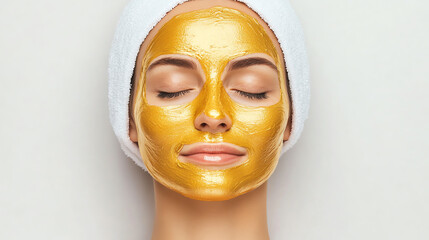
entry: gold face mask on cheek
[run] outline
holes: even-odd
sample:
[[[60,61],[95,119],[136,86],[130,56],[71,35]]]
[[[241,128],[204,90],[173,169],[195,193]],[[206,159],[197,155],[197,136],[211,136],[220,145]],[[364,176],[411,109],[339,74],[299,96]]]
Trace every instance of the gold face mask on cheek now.
[[[228,200],[255,189],[265,182],[274,171],[281,151],[283,136],[289,113],[289,106],[285,80],[285,74],[283,70],[278,71],[278,80],[281,94],[278,102],[269,106],[246,106],[233,100],[225,90],[221,77],[223,71],[229,62],[238,57],[254,53],[263,53],[269,55],[275,61],[277,68],[281,69],[281,60],[270,38],[257,20],[237,10],[224,7],[215,7],[176,15],[162,27],[149,44],[142,60],[142,73],[138,81],[135,96],[134,115],[138,136],[139,149],[143,160],[149,172],[155,180],[167,187],[187,197],[198,200],[211,201]],[[146,72],[149,65],[155,58],[168,54],[178,54],[190,56],[198,60],[204,72],[205,82],[197,96],[192,100],[184,104],[165,106],[149,105],[146,96]],[[179,153],[185,144],[202,143],[230,143],[246,148],[248,158],[240,165],[225,169],[217,170],[205,169],[191,163],[179,161]],[[230,118],[232,127],[227,131],[214,133],[197,129],[194,124],[197,117],[202,113],[214,119]]]

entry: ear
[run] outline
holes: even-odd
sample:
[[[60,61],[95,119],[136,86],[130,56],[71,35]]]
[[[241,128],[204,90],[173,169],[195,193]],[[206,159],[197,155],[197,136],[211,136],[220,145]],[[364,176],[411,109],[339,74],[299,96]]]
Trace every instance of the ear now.
[[[288,121],[284,134],[283,143],[289,139],[291,130],[292,121],[292,117],[290,115]]]
[[[134,86],[135,78],[134,80],[135,73],[133,73],[132,79],[132,83],[130,93],[131,96],[130,97],[128,108],[129,122],[129,134],[130,140],[138,145],[138,136],[136,126],[132,112],[134,100]]]
[[[131,116],[129,119],[129,136],[131,141],[135,143],[138,143],[138,140],[136,126],[134,120]]]

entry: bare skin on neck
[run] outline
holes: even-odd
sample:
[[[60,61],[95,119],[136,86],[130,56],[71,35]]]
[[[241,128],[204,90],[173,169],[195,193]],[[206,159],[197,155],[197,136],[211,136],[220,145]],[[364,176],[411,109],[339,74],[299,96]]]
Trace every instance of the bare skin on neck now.
[[[250,192],[229,200],[223,201],[200,201],[187,198],[173,191],[154,181],[155,199],[156,204],[155,208],[155,220],[152,240],[221,240],[237,240],[241,239],[252,240],[268,240],[269,236],[267,223],[266,206],[267,181],[256,189]]]
[[[154,180],[155,204],[155,214],[154,227],[152,235],[152,240],[235,240],[243,239],[250,240],[269,240],[266,209],[267,186],[266,182],[256,189],[240,196],[226,201],[200,201],[187,198],[165,187]],[[226,0],[191,0],[175,7],[153,28],[141,46],[136,65],[140,66],[145,52],[148,45],[161,27],[173,17],[181,13],[202,9],[210,8],[214,6],[223,6],[235,9],[247,14],[257,19],[264,28],[272,40],[278,52],[283,60],[283,54],[275,36],[263,20],[254,12],[244,4],[236,1]],[[130,114],[130,139],[137,144],[137,134],[133,116]],[[285,136],[284,140],[288,139],[290,132],[290,122],[285,132]],[[136,67],[135,76],[140,76],[140,68]],[[134,102],[132,101],[131,109],[134,109]]]

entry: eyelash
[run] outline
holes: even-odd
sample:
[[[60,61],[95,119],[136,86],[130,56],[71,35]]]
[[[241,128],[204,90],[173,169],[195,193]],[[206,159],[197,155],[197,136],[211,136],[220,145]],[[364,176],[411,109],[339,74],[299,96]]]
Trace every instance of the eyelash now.
[[[259,93],[250,93],[238,90],[233,90],[242,96],[246,97],[253,100],[256,99],[267,99],[267,92]],[[160,98],[168,98],[170,99],[184,95],[190,92],[189,88],[188,90],[185,90],[177,92],[159,92],[157,96]]]
[[[168,98],[170,99],[184,95],[190,92],[191,91],[189,88],[188,90],[184,90],[179,92],[159,92],[157,96],[160,98]]]
[[[253,100],[254,99],[267,99],[267,92],[259,93],[251,93],[245,92],[238,90],[233,90],[238,93],[242,96],[246,97]]]

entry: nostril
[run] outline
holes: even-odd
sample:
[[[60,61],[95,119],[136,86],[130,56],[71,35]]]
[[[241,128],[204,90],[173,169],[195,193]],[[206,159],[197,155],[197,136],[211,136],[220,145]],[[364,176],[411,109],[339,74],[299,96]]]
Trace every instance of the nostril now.
[[[231,127],[231,121],[228,116],[225,116],[225,118],[219,119],[209,117],[203,113],[201,113],[194,121],[194,128],[200,131],[204,131],[214,133],[224,132],[228,131]]]

